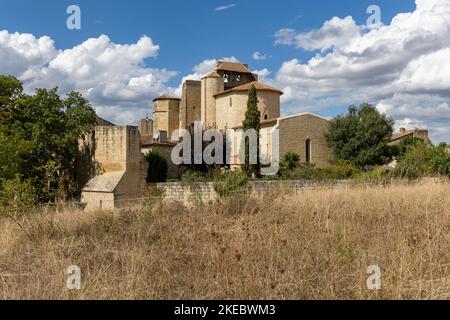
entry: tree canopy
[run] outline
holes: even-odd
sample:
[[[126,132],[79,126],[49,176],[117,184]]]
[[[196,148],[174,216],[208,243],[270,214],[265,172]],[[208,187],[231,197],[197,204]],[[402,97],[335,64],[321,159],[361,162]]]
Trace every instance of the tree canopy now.
[[[73,192],[75,187],[76,172],[75,168],[78,151],[78,139],[88,132],[95,121],[95,112],[86,99],[76,92],[69,92],[64,99],[58,95],[58,88],[50,89],[37,89],[33,95],[24,94],[22,83],[14,77],[8,76],[0,76],[0,160],[2,164],[0,171],[0,181],[19,177],[22,181],[30,181],[37,192],[38,201],[51,201],[57,199],[63,200]]]
[[[393,132],[393,120],[380,113],[375,107],[369,104],[363,104],[358,107],[354,106],[350,106],[347,115],[334,118],[331,122],[329,132],[326,138],[335,155],[335,160],[345,160],[360,168],[368,166],[387,164],[391,157],[391,151],[388,145]]]

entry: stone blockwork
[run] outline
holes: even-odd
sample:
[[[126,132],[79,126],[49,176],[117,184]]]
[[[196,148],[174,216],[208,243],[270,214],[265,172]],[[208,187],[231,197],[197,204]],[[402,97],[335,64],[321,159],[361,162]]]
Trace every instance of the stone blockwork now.
[[[241,127],[245,118],[245,114],[247,109],[248,96],[248,92],[242,91],[238,92],[234,92],[224,93],[223,95],[216,97],[216,106],[217,128],[221,130],[228,128],[232,128]],[[267,91],[257,91],[258,103],[258,108],[261,113],[261,120],[274,119],[280,117],[280,94],[275,92]]]
[[[182,95],[180,107],[180,129],[188,129],[193,128],[194,122],[201,121],[201,81],[187,80],[183,83],[182,90]]]
[[[116,126],[112,127],[95,127],[95,160],[98,164],[101,174],[90,180],[83,189],[82,194],[82,202],[86,203],[86,210],[93,210],[103,208],[109,209],[119,207],[134,199],[141,197],[142,193],[145,188],[145,182],[147,171],[147,163],[141,152],[140,145],[140,135],[137,127],[127,126]]]
[[[160,183],[155,186],[161,192],[163,199],[170,201],[178,201],[188,205],[200,202],[206,202],[218,200],[220,197],[214,189],[214,183],[196,183],[192,184],[174,183]],[[247,187],[247,194],[258,195],[262,196],[272,191],[281,191],[299,193],[303,191],[320,187],[320,184],[316,182],[295,180],[296,181],[264,181],[250,182]],[[348,187],[349,181],[345,180],[334,181],[335,187]]]
[[[333,153],[326,140],[326,134],[328,133],[330,124],[328,120],[309,113],[305,113],[299,115],[288,117],[278,119],[278,123],[280,147],[280,160],[288,152],[294,152],[301,156],[301,162],[309,162],[319,167],[327,167],[332,159]]]

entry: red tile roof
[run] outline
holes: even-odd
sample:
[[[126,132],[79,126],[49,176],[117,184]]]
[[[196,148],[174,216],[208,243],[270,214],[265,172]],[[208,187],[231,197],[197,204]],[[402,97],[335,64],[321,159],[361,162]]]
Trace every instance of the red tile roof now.
[[[251,73],[247,66],[243,64],[239,63],[222,61],[219,61],[217,64],[216,70],[227,71],[243,73]]]
[[[278,89],[268,85],[262,83],[257,81],[255,81],[230,89],[216,95],[215,96],[215,97],[232,92],[247,91],[249,91],[253,84],[254,87],[255,85],[256,90],[259,91],[269,91],[278,93],[281,95],[284,93]]]

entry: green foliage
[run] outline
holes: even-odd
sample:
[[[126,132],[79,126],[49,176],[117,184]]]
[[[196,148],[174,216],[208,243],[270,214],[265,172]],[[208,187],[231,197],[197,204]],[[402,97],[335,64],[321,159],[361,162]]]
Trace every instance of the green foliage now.
[[[240,171],[228,171],[219,177],[219,181],[214,182],[214,188],[217,193],[222,197],[230,196],[239,192],[246,188],[246,186],[249,181],[248,176],[244,173]]]
[[[244,171],[248,174],[260,175],[260,167],[259,156],[260,152],[259,143],[260,121],[261,114],[258,108],[258,104],[257,91],[253,84],[251,88],[250,88],[248,96],[247,109],[243,123],[243,127],[244,131],[250,130],[252,129],[256,131],[257,135],[257,164],[251,165],[249,164],[250,160],[249,152],[250,148],[248,138],[246,139],[245,144],[245,164],[243,167]]]
[[[8,211],[9,214],[13,213],[15,214],[19,213],[32,206],[36,203],[36,191],[33,186],[30,180],[22,181],[18,176],[13,179],[5,180],[0,184],[0,208],[3,208]]]
[[[415,179],[428,175],[435,176],[450,176],[450,155],[446,151],[446,144],[442,143],[435,147],[426,145],[420,141],[416,141],[415,143],[408,145],[404,154],[398,158],[398,163],[396,168],[394,171],[394,175],[402,178]]]
[[[427,150],[428,166],[429,170],[434,174],[441,176],[450,176],[450,154],[446,150],[447,145],[444,143],[442,143],[437,146]]]
[[[362,104],[360,107],[350,106],[347,115],[337,117],[331,121],[329,133],[327,135],[327,140],[335,155],[336,160],[342,160],[349,161],[354,165],[362,169],[367,166],[380,165],[387,163],[390,159],[391,153],[388,143],[393,132],[393,121],[384,115],[379,113],[376,108],[369,104]]]
[[[44,201],[65,200],[76,191],[76,159],[79,151],[78,146],[78,139],[88,132],[95,121],[95,112],[86,100],[79,93],[73,92],[69,93],[66,99],[61,99],[57,92],[57,87],[51,90],[37,89],[34,95],[24,95],[21,82],[12,77],[0,76],[0,159],[3,165],[0,171],[0,179],[10,179],[19,174],[23,179],[31,182],[37,193],[38,201]]]
[[[321,169],[322,177],[328,179],[351,179],[359,176],[362,172],[361,170],[350,163],[350,161],[339,161],[334,164],[328,167]]]
[[[292,170],[300,166],[300,156],[297,154],[293,152],[287,152],[284,156],[281,162],[281,168],[285,170]]]
[[[149,165],[148,167],[147,182],[150,183],[166,182],[168,173],[168,163],[166,159],[157,152],[150,152],[146,155],[146,159]]]
[[[412,179],[417,179],[424,176],[428,174],[428,168],[427,161],[428,163],[427,151],[428,147],[419,141],[408,146],[403,156],[399,157],[397,165],[393,173],[397,177]]]

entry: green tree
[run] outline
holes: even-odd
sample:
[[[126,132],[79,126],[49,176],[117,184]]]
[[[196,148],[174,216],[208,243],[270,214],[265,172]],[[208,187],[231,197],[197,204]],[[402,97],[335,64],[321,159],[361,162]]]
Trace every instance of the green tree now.
[[[428,166],[430,171],[434,174],[442,176],[450,176],[450,154],[446,150],[446,143],[442,143],[437,146],[427,149]]]
[[[261,128],[260,119],[261,115],[258,109],[258,101],[256,88],[253,84],[249,91],[248,96],[247,109],[243,123],[243,127],[244,131],[251,130],[255,130],[257,134],[257,154],[257,164],[250,164],[250,156],[249,151],[250,149],[249,140],[250,139],[246,138],[245,145],[245,161],[244,170],[246,173],[258,175],[260,174],[260,161],[259,156],[260,152],[259,139],[259,133]]]
[[[95,112],[86,100],[79,93],[73,92],[69,93],[65,99],[61,99],[57,92],[57,87],[51,90],[37,89],[34,95],[27,95],[23,93],[22,85],[18,80],[11,77],[0,76],[0,140],[4,142],[0,148],[0,159],[4,161],[6,170],[0,170],[0,179],[11,179],[13,175],[19,175],[21,179],[30,181],[37,193],[39,201],[66,200],[76,189],[76,160],[78,152],[78,139],[87,133],[95,122]],[[14,145],[19,146],[11,153],[10,151]]]
[[[388,144],[393,132],[393,120],[378,112],[376,108],[369,104],[362,104],[360,107],[350,106],[346,116],[339,116],[331,121],[329,132],[326,137],[330,147],[334,150],[335,160],[345,160],[360,168],[368,166],[385,164],[391,159],[391,150]]]

